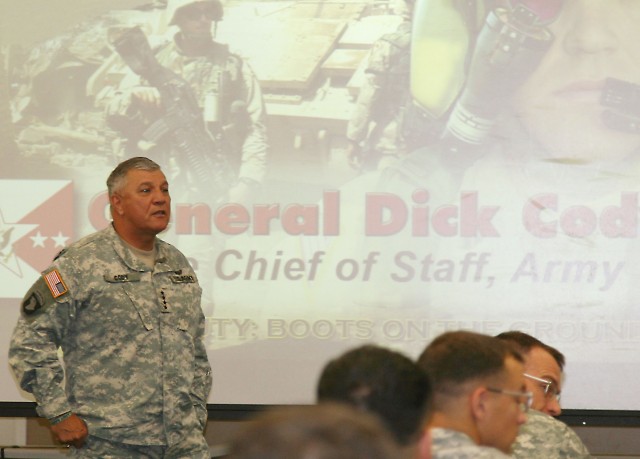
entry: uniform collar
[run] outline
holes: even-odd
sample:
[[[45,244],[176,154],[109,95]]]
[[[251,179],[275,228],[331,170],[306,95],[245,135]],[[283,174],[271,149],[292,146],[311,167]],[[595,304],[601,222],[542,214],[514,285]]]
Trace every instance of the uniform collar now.
[[[130,269],[134,271],[143,272],[151,271],[151,269],[140,260],[120,237],[115,230],[112,223],[107,229],[108,236],[116,253],[123,263]],[[154,247],[156,255],[156,262],[153,270],[157,272],[176,271],[180,267],[174,266],[174,260],[172,260],[167,249],[167,244],[163,243],[160,239],[156,238]]]

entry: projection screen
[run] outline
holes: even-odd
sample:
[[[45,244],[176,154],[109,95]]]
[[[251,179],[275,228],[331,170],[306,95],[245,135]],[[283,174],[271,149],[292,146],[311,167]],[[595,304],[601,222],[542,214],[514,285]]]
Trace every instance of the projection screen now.
[[[116,50],[117,39],[137,26],[157,57],[181,32],[171,21],[179,2],[25,0],[2,2],[0,89],[0,306],[4,314],[0,329],[0,401],[28,401],[8,371],[7,348],[25,292],[62,248],[110,223],[105,178],[118,162],[132,156],[146,155],[160,163],[171,183],[172,224],[160,237],[181,249],[191,260],[204,291],[202,303],[207,322],[206,342],[215,377],[210,404],[292,404],[313,402],[315,382],[324,362],[349,348],[374,341],[416,357],[431,339],[445,330],[468,329],[489,334],[520,329],[563,351],[568,360],[562,402],[565,409],[640,410],[640,394],[634,382],[640,369],[640,247],[638,240],[640,113],[640,54],[638,46],[640,2],[526,1],[333,1],[327,0],[269,1],[231,0],[224,3],[224,17],[211,28],[217,42],[257,83],[250,94],[233,91],[238,75],[223,73],[215,86],[191,86],[180,97],[196,97],[199,111],[181,139],[190,144],[189,132],[206,132],[213,147],[205,151],[178,146],[167,99],[157,109],[128,118],[136,107],[131,88],[159,84],[136,73]],[[152,136],[147,128],[161,119],[166,130]]]

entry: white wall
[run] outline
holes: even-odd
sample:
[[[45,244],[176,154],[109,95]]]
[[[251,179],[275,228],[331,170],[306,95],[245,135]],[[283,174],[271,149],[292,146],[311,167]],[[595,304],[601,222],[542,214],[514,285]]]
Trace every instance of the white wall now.
[[[26,419],[22,418],[0,418],[0,445],[4,446],[13,445],[26,445]]]

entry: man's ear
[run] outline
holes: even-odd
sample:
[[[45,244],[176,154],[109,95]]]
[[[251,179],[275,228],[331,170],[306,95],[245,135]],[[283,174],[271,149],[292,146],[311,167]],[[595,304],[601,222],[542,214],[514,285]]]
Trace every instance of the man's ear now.
[[[474,389],[471,393],[469,397],[470,410],[474,419],[482,420],[487,416],[490,393],[486,388],[481,386]]]
[[[109,201],[111,206],[111,210],[112,214],[122,215],[124,211],[123,212],[122,205],[122,198],[116,193],[115,193],[110,196],[109,197]]]

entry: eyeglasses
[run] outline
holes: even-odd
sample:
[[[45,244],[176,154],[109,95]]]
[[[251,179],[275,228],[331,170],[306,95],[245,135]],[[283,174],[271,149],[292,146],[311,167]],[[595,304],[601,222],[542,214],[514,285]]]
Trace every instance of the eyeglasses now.
[[[560,392],[558,388],[554,382],[550,380],[541,378],[525,373],[524,372],[524,376],[529,379],[538,382],[544,388],[544,392],[545,398],[550,399],[555,398],[559,403],[560,399]]]
[[[490,387],[487,387],[487,390],[491,392],[514,397],[517,401],[520,407],[521,411],[525,413],[528,412],[532,405],[533,401],[533,395],[531,392],[515,391]]]

